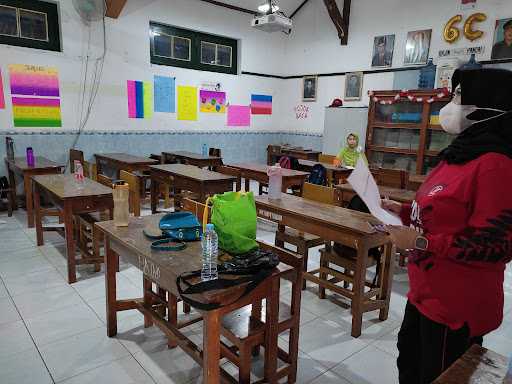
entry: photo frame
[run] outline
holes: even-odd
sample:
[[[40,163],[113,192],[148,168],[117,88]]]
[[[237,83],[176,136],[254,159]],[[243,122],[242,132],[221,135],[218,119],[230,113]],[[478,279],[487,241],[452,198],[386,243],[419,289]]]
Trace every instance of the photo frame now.
[[[389,68],[392,66],[394,50],[395,40],[395,35],[384,35],[380,36],[376,36],[374,39],[373,51],[372,55],[371,68]]]
[[[420,30],[408,32],[404,59],[404,65],[424,65],[428,62],[430,46],[431,41],[432,29],[428,30]]]
[[[317,76],[304,76],[303,79],[302,96],[302,100],[305,102],[311,102],[316,101],[317,96],[317,92],[318,80]]]
[[[491,60],[501,60],[508,59],[512,58],[512,18],[505,19],[496,20],[495,27],[493,45],[491,56]]]
[[[362,96],[363,83],[363,79],[364,75],[363,72],[353,72],[351,73],[347,73],[345,79],[345,92],[344,101],[356,101],[361,100]]]

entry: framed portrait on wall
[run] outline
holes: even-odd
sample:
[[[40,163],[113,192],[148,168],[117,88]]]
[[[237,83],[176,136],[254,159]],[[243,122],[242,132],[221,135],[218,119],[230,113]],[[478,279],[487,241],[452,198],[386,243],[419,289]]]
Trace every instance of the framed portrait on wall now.
[[[303,79],[302,97],[303,101],[308,102],[316,101],[317,95],[317,88],[318,78],[315,76],[305,76]]]
[[[512,58],[512,18],[496,20],[493,46],[491,56],[491,60],[497,60],[508,59]]]
[[[363,80],[363,76],[364,76],[363,72],[354,72],[352,73],[347,73],[345,80],[345,95],[344,99],[347,101],[356,101],[361,100],[362,96]]]
[[[371,66],[374,68],[388,68],[392,66],[392,64],[394,49],[395,35],[386,35],[382,36],[377,36],[374,38],[374,42],[372,60]]]
[[[405,54],[404,61],[404,65],[422,65],[426,64],[428,60],[431,39],[432,29],[428,30],[423,30],[413,31],[409,32],[407,36]]]

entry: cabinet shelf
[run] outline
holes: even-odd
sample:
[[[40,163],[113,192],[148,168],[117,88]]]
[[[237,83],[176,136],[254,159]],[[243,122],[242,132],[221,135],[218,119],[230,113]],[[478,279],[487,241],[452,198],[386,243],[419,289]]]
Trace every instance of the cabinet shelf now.
[[[377,128],[398,129],[407,129],[420,130],[421,128],[421,124],[407,123],[388,123],[376,121],[373,123],[373,127]]]
[[[394,153],[399,154],[413,155],[417,155],[417,151],[415,150],[407,149],[403,148],[393,147],[380,146],[370,145],[369,148],[370,150],[378,152]]]

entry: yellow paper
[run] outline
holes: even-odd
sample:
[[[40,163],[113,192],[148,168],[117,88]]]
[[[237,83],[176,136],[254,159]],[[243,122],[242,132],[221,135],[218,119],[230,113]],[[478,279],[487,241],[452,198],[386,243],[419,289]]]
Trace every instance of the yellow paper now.
[[[153,87],[151,82],[143,82],[143,100],[144,118],[150,118],[152,117],[153,109]]]
[[[178,86],[178,107],[177,120],[187,120],[196,121],[198,114],[198,102],[197,87],[187,86]]]

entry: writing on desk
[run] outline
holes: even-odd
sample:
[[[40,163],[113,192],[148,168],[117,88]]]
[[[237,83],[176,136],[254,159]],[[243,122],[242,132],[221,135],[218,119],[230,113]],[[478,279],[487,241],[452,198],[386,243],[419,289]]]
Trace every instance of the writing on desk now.
[[[139,260],[139,268],[144,272],[142,273],[155,281],[159,281],[160,277],[160,267],[149,260],[145,257],[139,255],[138,262]]]
[[[273,221],[282,221],[282,216],[278,214],[275,214],[275,213],[263,210],[260,209],[258,212],[259,216],[262,217],[266,218]]]

